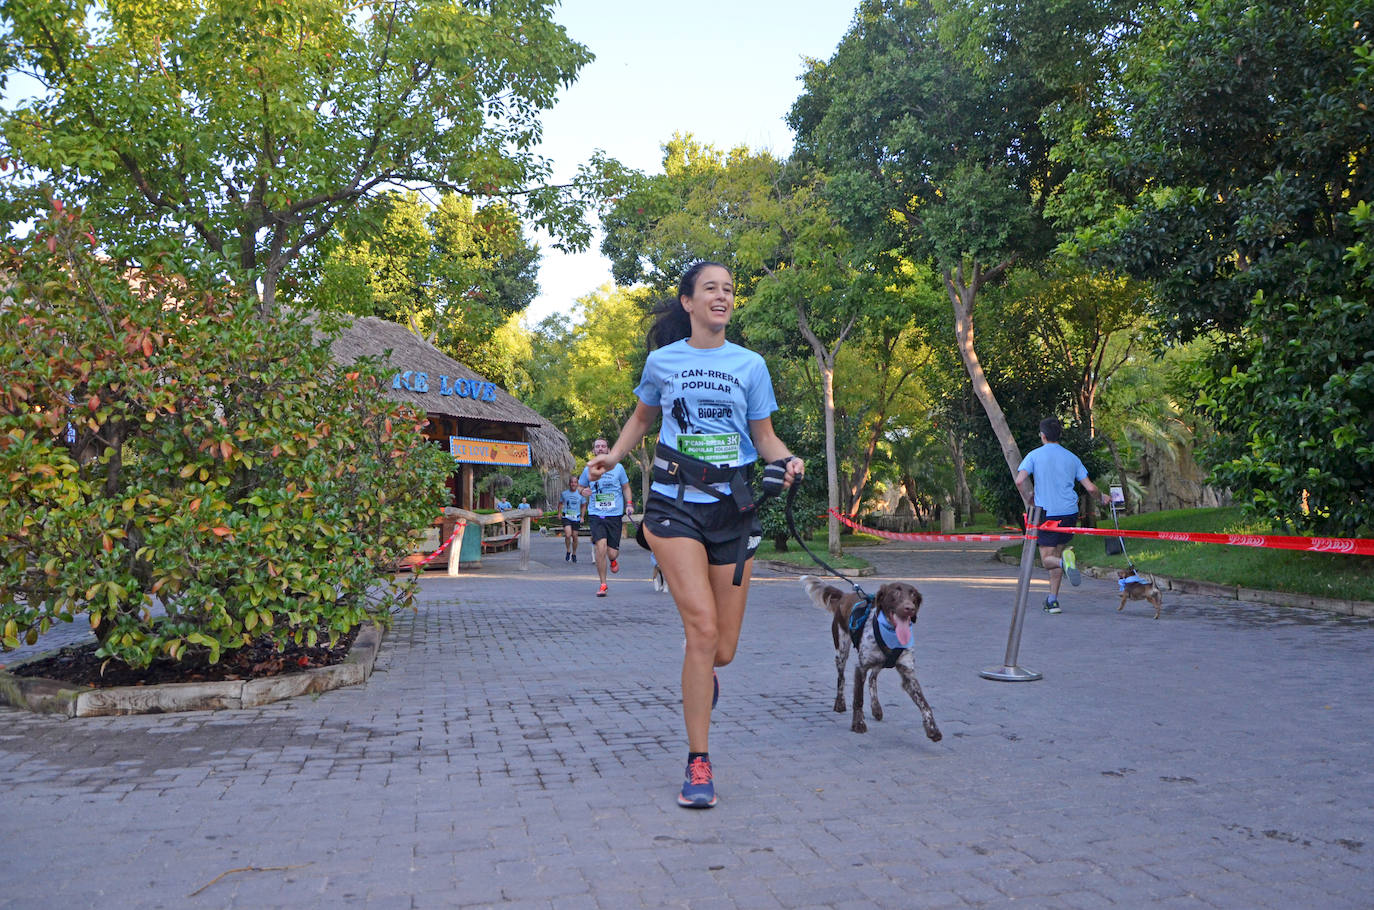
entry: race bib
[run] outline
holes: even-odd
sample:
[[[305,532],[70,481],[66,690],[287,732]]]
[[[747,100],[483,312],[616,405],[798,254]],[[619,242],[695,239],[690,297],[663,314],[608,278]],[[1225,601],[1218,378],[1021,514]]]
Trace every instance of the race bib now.
[[[716,465],[733,465],[740,461],[740,435],[736,433],[723,433],[721,434],[681,434],[676,437],[675,447],[682,453],[696,459]]]
[[[598,511],[607,511],[614,508],[616,500],[615,494],[598,493],[593,495],[593,506]]]

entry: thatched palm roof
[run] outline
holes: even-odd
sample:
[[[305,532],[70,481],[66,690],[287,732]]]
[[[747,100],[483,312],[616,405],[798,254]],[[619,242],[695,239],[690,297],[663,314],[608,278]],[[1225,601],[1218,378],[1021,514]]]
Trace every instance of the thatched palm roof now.
[[[427,391],[392,387],[387,390],[391,397],[423,412],[459,418],[519,425],[524,428],[534,464],[547,471],[569,472],[574,464],[567,437],[539,414],[459,361],[453,359],[400,324],[373,317],[355,317],[332,342],[331,349],[337,361],[348,363],[365,356],[381,356],[401,373],[410,372],[412,388],[419,385],[417,374],[426,374]]]

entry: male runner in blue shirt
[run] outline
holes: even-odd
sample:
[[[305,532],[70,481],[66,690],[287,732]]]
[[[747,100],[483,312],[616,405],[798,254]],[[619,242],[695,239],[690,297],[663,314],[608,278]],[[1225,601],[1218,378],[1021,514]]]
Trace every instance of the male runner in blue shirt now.
[[[617,464],[595,481],[590,480],[589,472],[585,467],[579,478],[580,490],[588,500],[587,507],[590,534],[594,547],[594,557],[600,583],[596,597],[607,596],[608,588],[606,571],[608,562],[611,573],[618,572],[618,558],[624,517],[633,511],[632,493],[624,466]],[[606,438],[597,438],[593,444],[593,455],[606,455],[610,449]]]
[[[1106,503],[1109,498],[1089,478],[1086,468],[1076,455],[1059,444],[1063,426],[1054,418],[1047,418],[1040,423],[1041,446],[1027,454],[1019,465],[1014,483],[1024,492],[1027,478],[1033,476],[1035,504],[1045,511],[1043,521],[1056,520],[1072,527],[1077,523],[1079,514],[1078,496],[1074,488],[1075,481],[1081,483],[1086,490]],[[1067,574],[1072,585],[1077,586],[1081,580],[1072,549],[1065,546],[1073,539],[1073,534],[1041,529],[1037,533],[1037,542],[1042,565],[1048,570],[1051,591],[1043,607],[1045,613],[1058,614],[1061,610],[1057,597],[1063,576]]]

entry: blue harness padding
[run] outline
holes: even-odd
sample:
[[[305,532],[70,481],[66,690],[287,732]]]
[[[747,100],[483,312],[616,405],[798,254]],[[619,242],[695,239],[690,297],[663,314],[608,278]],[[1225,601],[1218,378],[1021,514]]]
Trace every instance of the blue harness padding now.
[[[893,668],[906,648],[898,642],[895,629],[885,618],[881,612],[874,609],[875,602],[873,595],[866,595],[863,600],[855,603],[849,619],[849,633],[854,646],[858,647],[862,639],[865,624],[872,620],[876,641],[885,658],[884,668]]]
[[[1120,592],[1125,592],[1128,585],[1134,583],[1145,584],[1147,585],[1153,582],[1137,574],[1126,578],[1122,578],[1118,580],[1118,584]]]

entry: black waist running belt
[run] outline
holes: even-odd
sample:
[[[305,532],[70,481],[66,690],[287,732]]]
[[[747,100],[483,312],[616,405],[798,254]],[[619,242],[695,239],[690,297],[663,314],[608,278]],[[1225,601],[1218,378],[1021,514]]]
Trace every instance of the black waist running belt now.
[[[719,502],[733,501],[742,515],[754,512],[756,505],[751,484],[753,464],[738,466],[717,466],[686,455],[660,442],[655,447],[652,476],[654,482],[678,485],[676,501],[680,505],[683,501],[685,490],[689,486],[706,493]],[[742,585],[743,569],[748,557],[749,529],[746,525],[739,538],[733,585]],[[730,494],[722,493],[712,485],[727,482],[730,486]]]

